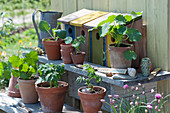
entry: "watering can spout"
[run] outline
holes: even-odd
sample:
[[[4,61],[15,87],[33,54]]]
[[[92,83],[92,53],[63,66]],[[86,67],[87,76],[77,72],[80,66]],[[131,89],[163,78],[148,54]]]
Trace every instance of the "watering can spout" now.
[[[57,24],[57,19],[61,17],[62,15],[62,13],[61,12],[51,11],[46,11],[44,12],[40,10],[36,10],[32,15],[32,21],[38,37],[38,47],[39,47],[44,50],[45,50],[44,47],[44,45],[42,43],[42,39],[46,38],[50,38],[50,35],[47,33],[39,31],[41,32],[39,32],[38,28],[35,21],[35,16],[39,11],[40,13],[40,21],[43,20],[43,21],[47,21],[51,26],[50,32],[52,33],[52,28],[56,28]]]

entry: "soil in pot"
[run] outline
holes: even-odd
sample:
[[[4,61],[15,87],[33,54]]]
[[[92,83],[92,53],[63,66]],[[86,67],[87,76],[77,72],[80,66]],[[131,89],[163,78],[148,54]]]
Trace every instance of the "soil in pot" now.
[[[100,101],[100,99],[103,99],[105,97],[106,93],[106,89],[102,87],[96,86],[94,87],[95,91],[96,92],[91,92],[91,93],[84,91],[86,88],[87,87],[82,87],[78,89],[78,94],[80,97],[81,103],[83,107],[83,111],[86,113],[98,113],[98,111],[100,111],[102,104]]]
[[[17,81],[18,77],[14,77],[11,72],[11,78],[10,78],[8,90],[7,95],[11,97],[21,98],[19,97],[21,97],[19,89],[16,89],[15,86],[19,83]]]
[[[49,38],[49,40],[44,39],[46,40],[43,39],[43,43],[45,48],[45,50],[47,54],[47,58],[50,60],[57,60],[61,59],[61,55],[60,50],[61,47],[60,46],[61,43],[64,43],[64,40],[60,39],[57,40],[57,41],[51,38]]]
[[[72,64],[73,63],[71,57],[70,53],[74,52],[75,51],[74,46],[73,48],[71,44],[61,44],[61,51],[60,49],[61,52],[63,63],[68,64]]]
[[[35,83],[37,79],[29,80],[23,80],[19,78],[18,79],[19,87],[21,95],[21,96],[23,103],[28,103],[30,104],[33,103],[31,104],[36,103],[38,102],[38,95],[35,89]]]
[[[125,52],[129,50],[133,50],[133,46],[128,44],[127,45],[125,44],[120,44],[120,47],[115,47],[114,44],[110,44],[109,47],[110,59],[111,63],[111,67],[113,68],[126,69],[131,67],[132,61],[128,61],[126,58],[125,60],[124,53]]]
[[[85,57],[86,53],[84,52],[82,52],[78,53],[74,52],[69,54],[71,54],[71,57],[74,65],[79,64],[83,64]]]
[[[40,98],[41,105],[44,113],[61,113],[62,111],[62,110],[64,103],[65,96],[66,92],[68,89],[68,83],[60,81],[58,81],[58,83],[59,87],[55,88],[57,87],[49,88],[50,86],[51,85],[47,82],[40,83],[36,85],[36,89]]]

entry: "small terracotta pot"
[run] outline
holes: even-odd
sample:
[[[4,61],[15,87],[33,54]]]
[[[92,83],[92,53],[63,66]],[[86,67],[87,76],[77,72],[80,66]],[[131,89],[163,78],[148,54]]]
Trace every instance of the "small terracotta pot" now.
[[[38,102],[38,95],[35,89],[35,84],[36,80],[23,80],[19,78],[18,79],[19,87],[21,95],[21,96],[23,103],[28,103],[30,104],[33,103],[31,104],[36,103]]]
[[[82,52],[78,53],[74,52],[69,54],[71,54],[71,57],[74,65],[79,64],[83,64],[85,57],[86,53],[84,52]]]
[[[78,95],[80,96],[81,104],[82,104],[84,113],[98,113],[98,111],[100,111],[102,104],[103,103],[99,101],[102,99],[104,99],[104,98],[106,94],[106,89],[102,87],[96,86],[93,87],[97,89],[99,89],[97,88],[103,89],[104,92],[102,93],[97,94],[93,93],[84,93],[80,91],[84,88],[86,87],[82,87],[78,89]]]
[[[54,88],[56,87],[51,88],[45,87],[39,87],[43,84],[48,84],[46,85],[50,84],[47,82],[43,82],[36,85],[36,89],[40,98],[41,105],[44,113],[61,113],[62,111],[62,110],[64,103],[65,96],[66,92],[68,89],[68,83],[60,81],[58,81],[58,84],[63,84],[64,86],[65,87]]]
[[[60,50],[61,47],[60,46],[61,43],[64,43],[64,40],[60,39],[56,41],[50,38],[48,38],[52,40],[47,41],[42,41],[44,45],[46,53],[47,53],[47,56],[49,60],[57,60],[61,59],[61,55]]]
[[[63,63],[68,64],[72,64],[73,63],[71,57],[70,53],[75,51],[74,46],[73,48],[71,44],[61,44],[61,51],[60,49],[61,52]]]
[[[18,77],[14,77],[11,72],[11,77],[9,83],[7,95],[11,97],[21,98],[19,97],[21,97],[19,89],[16,89],[15,86],[19,83],[17,81]]]
[[[109,47],[110,59],[111,63],[111,67],[113,68],[126,69],[131,67],[132,61],[133,60],[129,61],[124,57],[124,52],[129,51],[127,50],[132,50],[133,48],[132,44],[131,46],[130,44],[129,47],[114,47],[114,44],[110,44]]]

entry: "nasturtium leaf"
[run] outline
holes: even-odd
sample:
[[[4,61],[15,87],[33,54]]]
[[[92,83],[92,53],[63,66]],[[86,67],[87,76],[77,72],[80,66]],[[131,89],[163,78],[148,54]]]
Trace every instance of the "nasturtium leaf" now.
[[[134,60],[136,60],[137,55],[136,54],[134,51],[129,50],[125,52],[124,53],[124,57],[129,61],[133,59]]]
[[[28,64],[23,64],[22,67],[21,71],[26,72],[27,72],[29,68]]]
[[[67,35],[67,34],[66,30],[58,29],[59,30],[54,30],[55,34],[56,32],[57,37],[59,37],[61,39],[65,39]]]
[[[130,41],[132,42],[133,41],[139,41],[141,38],[141,34],[137,29],[129,28],[128,28],[126,32],[127,36],[128,36]]]
[[[20,75],[20,74],[19,70],[16,70],[12,69],[12,75],[15,77],[19,77]]]
[[[136,12],[132,11],[131,14],[135,16],[138,15],[142,15],[142,12]]]
[[[116,17],[116,15],[111,15],[111,17],[110,15],[106,21],[106,23],[110,22],[110,23],[114,22],[114,21]]]
[[[53,36],[55,39],[56,35],[55,30],[58,30],[55,28],[52,29]]]
[[[127,20],[126,19],[123,15],[119,15],[115,18],[115,22],[120,25],[121,25],[125,24]]]
[[[69,44],[72,43],[73,40],[71,36],[70,38],[69,36],[65,38],[65,44]]]
[[[132,16],[128,15],[125,16],[125,17],[127,21],[131,21],[132,20]]]
[[[80,46],[80,42],[76,40],[74,40],[72,44],[73,48],[74,46],[75,48]]]
[[[104,25],[106,22],[106,20],[101,21],[99,24],[98,24],[96,28],[98,28],[100,26]]]
[[[20,72],[20,77],[21,79],[26,80],[30,79],[30,78],[32,74],[23,72]]]
[[[48,22],[44,21],[40,21],[39,25],[39,29],[44,32],[48,33],[48,32],[51,28],[50,24]]]
[[[22,57],[20,60],[19,56],[11,55],[13,56],[9,57],[9,61],[13,67],[17,68],[18,67],[22,64],[24,63],[24,61]]]
[[[31,51],[31,52],[26,54],[25,57],[25,62],[29,65],[34,66],[32,67],[36,67],[36,64],[38,61],[39,60],[37,52],[33,51]]]
[[[4,76],[6,79],[10,79],[11,77],[11,71],[7,70],[3,70],[5,71],[3,72]]]
[[[80,43],[85,44],[85,38],[81,35],[76,38],[78,39]]]
[[[124,35],[126,33],[127,29],[127,27],[122,25],[123,26],[120,26],[118,30],[117,30],[119,34],[123,34]]]
[[[100,31],[99,34],[100,32],[100,37],[104,37],[109,31],[110,26],[110,22],[107,23],[103,25],[105,26],[100,27],[99,30]]]

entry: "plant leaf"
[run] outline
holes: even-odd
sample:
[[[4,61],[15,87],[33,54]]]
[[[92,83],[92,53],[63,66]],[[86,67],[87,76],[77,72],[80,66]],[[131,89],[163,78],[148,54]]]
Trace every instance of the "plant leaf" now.
[[[78,39],[80,43],[85,44],[85,38],[81,35],[76,38]]]
[[[18,67],[25,62],[24,61],[24,60],[19,58],[19,56],[12,55],[9,59],[9,61],[13,67],[17,68]]]
[[[65,44],[69,44],[72,43],[73,40],[72,37],[66,37],[65,40]]]
[[[39,25],[39,29],[43,32],[49,33],[48,32],[51,28],[51,27],[49,23],[45,21],[40,21]]]
[[[124,53],[124,57],[129,61],[133,59],[134,60],[136,60],[137,55],[136,54],[134,51],[129,50],[125,52]]]
[[[121,25],[125,24],[127,20],[126,19],[123,15],[119,15],[115,18],[115,22],[120,25]]]
[[[72,46],[76,48],[80,46],[80,42],[78,40],[75,40],[72,42]]]
[[[65,39],[67,35],[67,34],[66,30],[58,29],[59,30],[54,30],[55,34],[56,32],[57,37],[59,37],[61,39]]]
[[[127,21],[131,21],[132,20],[132,16],[128,15],[125,16],[125,17]]]
[[[137,29],[129,28],[128,28],[126,33],[129,38],[129,39],[131,42],[134,41],[139,41],[141,38],[141,34]]]
[[[31,52],[26,54],[25,56],[25,60],[29,66],[30,65],[34,67],[34,68],[38,65],[36,63],[38,62],[39,58],[37,52],[33,51],[31,51]]]
[[[110,15],[106,21],[106,23],[110,22],[110,23],[114,22],[114,21],[116,17],[116,15],[111,15],[111,17]]]
[[[109,33],[110,26],[110,22],[107,23],[103,25],[105,26],[103,26],[99,28],[100,36],[100,37],[104,37],[105,35]]]
[[[119,34],[124,34],[122,35],[126,34],[127,28],[128,27],[121,25],[123,26],[120,26],[118,30],[117,30]]]

